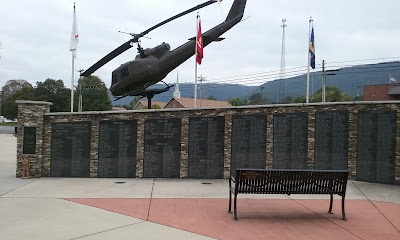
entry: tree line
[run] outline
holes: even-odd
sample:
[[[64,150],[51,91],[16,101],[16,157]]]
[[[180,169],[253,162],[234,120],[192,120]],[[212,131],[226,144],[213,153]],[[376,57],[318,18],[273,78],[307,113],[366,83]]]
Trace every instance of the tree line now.
[[[17,118],[17,107],[16,100],[26,100],[51,102],[50,112],[70,112],[70,99],[71,89],[64,86],[63,80],[57,80],[48,78],[43,82],[37,82],[34,88],[28,81],[20,80],[9,80],[2,88],[0,94],[1,106],[0,111],[1,115],[9,119],[13,119]],[[112,109],[112,104],[108,94],[108,89],[102,80],[96,76],[89,76],[80,78],[74,92],[74,109],[77,110],[78,106],[79,95],[83,95],[82,107],[82,111],[106,111]],[[247,98],[233,98],[228,101],[233,106],[255,105],[272,104],[276,103],[260,93],[255,93]],[[326,102],[333,102],[352,101],[351,97],[344,93],[338,88],[334,86],[326,86]],[[281,103],[305,103],[305,96],[293,97],[288,96],[283,99]],[[321,102],[322,98],[322,89],[318,89],[310,98],[310,102]],[[135,97],[129,106],[122,106],[131,110],[142,97]],[[211,100],[216,100],[212,95],[207,98]],[[155,105],[154,108],[160,108]]]
[[[66,112],[70,111],[71,88],[65,87],[63,80],[57,80],[49,78],[42,82],[37,82],[34,88],[28,81],[22,80],[9,80],[2,88],[0,97],[1,103],[1,115],[9,119],[13,119],[17,118],[17,107],[16,100],[21,100],[44,101],[51,102],[50,111],[53,112]],[[83,97],[82,110],[85,111],[104,111],[112,109],[112,105],[108,95],[108,89],[98,76],[81,77],[78,81],[78,85],[74,93],[74,109],[78,109],[78,102],[79,96],[81,93]]]
[[[274,104],[278,103],[269,99],[265,96],[260,93],[254,93],[248,98],[233,98],[228,101],[233,106],[255,105],[270,104]],[[341,102],[355,100],[362,100],[358,98],[353,99],[352,97],[341,91],[338,87],[334,86],[326,86],[326,102]],[[306,97],[302,96],[294,97],[288,96],[283,99],[280,103],[306,103]],[[320,87],[310,98],[310,103],[322,102],[322,89]]]

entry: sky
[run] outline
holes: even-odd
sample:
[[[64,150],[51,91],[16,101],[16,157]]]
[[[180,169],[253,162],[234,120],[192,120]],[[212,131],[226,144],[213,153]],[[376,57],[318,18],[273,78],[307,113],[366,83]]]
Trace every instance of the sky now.
[[[225,40],[212,43],[205,48],[203,62],[198,67],[198,75],[205,77],[205,82],[236,83],[248,85],[259,85],[278,77],[281,63],[282,39],[282,18],[286,19],[285,63],[287,77],[306,73],[309,31],[309,20],[312,16],[314,26],[317,70],[320,70],[322,60],[325,60],[327,69],[333,69],[339,66],[400,60],[400,27],[398,19],[400,4],[400,0],[337,0],[333,1],[289,0],[272,1],[258,0],[247,0],[244,18],[250,17],[224,34]],[[71,87],[72,71],[72,56],[69,49],[71,36],[73,16],[73,6],[75,1],[79,40],[77,51],[76,70],[88,68],[104,56],[128,40],[130,36],[117,31],[139,33],[176,14],[206,1],[204,0],[120,0],[110,1],[88,0],[16,0],[12,1],[0,0],[0,57],[0,88],[10,79],[24,79],[35,85],[38,81],[42,82],[49,78],[63,80],[67,88]],[[172,50],[185,43],[196,34],[196,11],[152,31],[147,36],[152,39],[142,38],[142,47],[151,48],[163,42],[169,43]],[[199,10],[203,32],[224,21],[234,0],[225,0]],[[136,55],[136,48],[131,48],[99,69],[93,74],[100,77],[109,88],[111,80],[111,72],[121,64],[133,60]],[[179,73],[179,82],[194,82],[195,60],[193,56],[167,76],[164,82],[171,83],[176,82],[177,70]],[[255,76],[262,73],[266,76],[253,81],[247,76]]]

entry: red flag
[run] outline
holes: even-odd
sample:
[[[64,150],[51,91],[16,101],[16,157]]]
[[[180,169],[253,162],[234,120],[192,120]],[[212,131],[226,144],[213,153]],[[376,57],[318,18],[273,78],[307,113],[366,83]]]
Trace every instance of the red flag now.
[[[196,62],[199,64],[201,64],[203,56],[203,43],[201,27],[201,22],[199,17],[198,26],[198,30],[196,38]]]

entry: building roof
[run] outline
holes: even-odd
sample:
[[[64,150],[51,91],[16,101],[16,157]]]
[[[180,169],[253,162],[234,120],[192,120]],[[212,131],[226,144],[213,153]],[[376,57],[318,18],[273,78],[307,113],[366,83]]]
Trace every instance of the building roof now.
[[[133,109],[138,109],[139,106],[143,106],[141,107],[147,108],[148,102],[147,100],[142,100],[138,102]],[[153,105],[157,105],[161,107],[159,108],[164,108],[167,103],[166,102],[162,102],[152,101],[151,104]]]
[[[387,93],[389,95],[400,95],[400,86],[399,85],[391,87]]]
[[[197,107],[206,107],[210,108],[221,107],[231,107],[231,105],[229,102],[225,101],[221,101],[204,99],[197,99],[196,104]],[[174,100],[180,103],[183,107],[188,108],[193,108],[194,106],[194,98],[171,98],[171,99],[167,104],[173,100]]]
[[[126,108],[113,106],[112,109],[114,111],[128,110]]]

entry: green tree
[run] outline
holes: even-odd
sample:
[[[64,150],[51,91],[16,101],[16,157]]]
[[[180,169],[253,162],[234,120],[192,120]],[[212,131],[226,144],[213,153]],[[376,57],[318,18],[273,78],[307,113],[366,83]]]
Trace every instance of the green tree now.
[[[108,90],[104,83],[101,79],[96,76],[89,76],[87,77],[83,77],[78,80],[78,85],[75,100],[76,98],[75,104],[78,100],[79,90],[82,94],[82,111],[104,111],[112,109],[112,105],[108,95]]]
[[[352,99],[350,96],[342,92],[338,87],[334,86],[327,86],[325,90],[326,90],[326,96],[325,101],[328,102],[336,102],[351,101]],[[322,90],[320,87],[312,97],[312,101],[310,102],[322,102]]]
[[[292,104],[293,103],[305,103],[306,101],[306,100],[305,96],[300,96],[293,98]]]
[[[246,98],[242,99],[238,98],[233,98],[228,101],[232,106],[239,106],[250,105],[250,100]]]
[[[250,104],[252,105],[256,105],[265,104],[267,103],[267,99],[262,95],[260,94],[262,93],[255,93],[251,95],[249,99],[250,100]]]
[[[286,97],[282,99],[282,103],[289,103],[293,102],[293,97],[289,96],[286,96]]]
[[[211,95],[207,97],[207,100],[218,100],[213,96]]]
[[[362,101],[362,99],[363,101],[362,96],[358,96],[360,95],[356,96],[352,99],[355,101]]]
[[[16,103],[14,102],[17,100],[34,100],[35,94],[35,90],[29,85],[31,84],[22,86],[22,88],[17,90],[10,95],[6,96],[2,99],[2,103],[4,103],[3,107],[2,108],[3,116],[9,119],[12,119],[17,118],[18,107]]]
[[[1,91],[3,97],[7,97],[11,95],[18,90],[22,89],[22,87],[27,86],[32,87],[32,86],[28,81],[24,80],[8,80],[4,86],[3,86]]]
[[[0,115],[4,115],[4,109],[6,109],[7,99],[12,96],[15,92],[23,88],[24,86],[32,88],[32,85],[25,80],[8,80],[4,86],[2,88],[0,94],[0,105],[1,103],[0,110]],[[14,112],[18,111],[17,110],[16,104],[12,104],[15,108]],[[33,99],[23,99],[26,100],[35,100]],[[7,111],[9,111],[10,108],[9,107]]]
[[[35,100],[42,101],[52,102],[52,105],[50,107],[51,112],[67,112],[70,108],[70,89],[66,88],[62,80],[47,79],[43,82],[37,82],[35,90]]]

